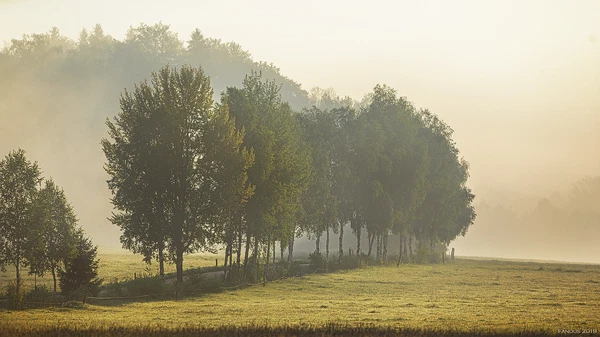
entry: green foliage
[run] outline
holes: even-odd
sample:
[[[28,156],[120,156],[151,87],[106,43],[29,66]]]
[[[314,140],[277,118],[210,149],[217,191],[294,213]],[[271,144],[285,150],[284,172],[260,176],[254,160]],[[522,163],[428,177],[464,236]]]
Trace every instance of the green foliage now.
[[[20,290],[23,288],[24,282],[21,280],[18,281],[16,280],[9,283],[6,288],[6,297],[9,309],[19,310],[24,308],[24,300],[25,296],[24,291]],[[17,282],[19,283],[17,287]]]
[[[98,272],[97,270],[99,261],[96,259],[97,251],[97,247],[93,246],[92,241],[81,232],[77,234],[77,239],[74,252],[68,258],[64,264],[64,270],[59,270],[59,280],[61,291],[66,295],[74,299],[81,299],[84,303],[87,296],[96,294],[102,281],[97,278]]]
[[[188,276],[187,280],[185,280],[183,289],[185,294],[192,295],[196,295],[210,293],[219,292],[224,285],[224,281],[222,277],[215,277],[198,274]]]
[[[129,296],[156,295],[160,295],[168,291],[171,287],[165,283],[165,281],[158,276],[154,276],[152,277],[144,277],[133,280],[126,283],[127,291]]]
[[[15,305],[19,307],[22,296],[20,289],[21,284],[20,273],[20,268],[28,265],[33,254],[40,247],[39,232],[41,231],[40,224],[35,217],[35,200],[38,192],[37,187],[41,180],[40,173],[37,163],[30,162],[25,155],[24,150],[11,151],[0,163],[0,269],[4,271],[7,264],[16,269],[15,298]]]
[[[354,269],[358,268],[362,266],[361,259],[361,257],[356,255],[348,256],[350,255],[344,255],[341,260],[340,263],[336,263],[330,264],[330,269],[331,271],[342,270]]]
[[[40,228],[36,231],[35,236],[37,243],[30,253],[28,259],[30,262],[30,273],[42,276],[48,271],[52,271],[52,276],[56,285],[56,271],[63,267],[63,263],[75,249],[77,219],[73,210],[66,198],[64,191],[60,188],[51,180],[47,180],[44,188],[40,190],[34,202],[34,217]],[[56,287],[52,290],[56,295]]]
[[[309,254],[309,260],[310,268],[314,270],[319,270],[317,271],[323,272],[325,269],[325,258],[321,253],[317,252],[314,252]]]
[[[29,308],[43,307],[53,302],[53,292],[49,287],[45,285],[41,285],[34,288],[27,292],[24,296],[23,300],[26,306]]]

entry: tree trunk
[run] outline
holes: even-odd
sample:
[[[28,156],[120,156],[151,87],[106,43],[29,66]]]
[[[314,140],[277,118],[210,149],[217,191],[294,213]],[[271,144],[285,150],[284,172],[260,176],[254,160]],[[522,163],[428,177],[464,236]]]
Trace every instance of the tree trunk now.
[[[254,259],[253,259],[255,270],[255,281],[258,282],[259,280],[259,269],[258,256],[259,252],[258,247],[258,236],[255,236],[254,239],[254,249],[253,247],[254,253]]]
[[[283,263],[284,261],[284,245],[280,243],[280,262]]]
[[[325,267],[325,271],[328,272],[329,270],[329,248],[330,234],[329,227],[327,227],[326,238],[326,250]]]
[[[236,261],[238,273],[239,274],[241,259],[242,241],[243,237],[242,230],[242,220],[240,216],[239,220],[238,237],[237,255],[236,260]]]
[[[342,221],[340,221],[340,225],[339,242],[339,249],[338,264],[340,264],[342,263],[343,253],[343,235],[344,225]]]
[[[292,265],[291,264],[293,260],[293,253],[295,237],[295,229],[292,233],[290,242],[288,248],[288,265]]]
[[[56,269],[54,265],[51,266],[51,271],[53,279],[53,300],[56,296],[57,290],[57,282],[56,273]]]
[[[412,235],[409,235],[409,251],[411,262],[413,258],[413,255],[412,242],[413,240],[411,239],[413,239]]]
[[[356,232],[357,240],[357,244],[356,253],[360,258],[361,250],[361,238],[362,228],[359,227]]]
[[[385,263],[387,256],[387,249],[388,239],[388,235],[387,230],[383,237],[383,259],[384,263]]]
[[[270,245],[271,241],[269,237],[267,240],[266,255],[266,265],[264,271],[263,284],[263,288],[266,284],[269,272],[269,268],[270,252]]]
[[[376,259],[377,263],[380,263],[381,261],[381,247],[382,235],[380,234],[379,233],[376,237],[377,242],[376,245]]]
[[[246,233],[246,243],[245,247],[244,266],[244,276],[247,276],[248,274],[249,255],[249,251],[251,243],[251,237],[249,233]]]
[[[402,232],[399,232],[398,235],[399,240],[398,241],[398,262],[396,263],[396,267],[400,266],[400,262],[402,259],[402,241],[403,237],[402,236]]]
[[[177,289],[176,294],[176,298],[179,299],[180,297],[180,291],[182,290],[183,282],[183,248],[181,244],[178,244],[176,250],[176,268],[177,278],[176,285]]]
[[[369,230],[367,228],[367,237],[368,251],[367,256],[370,256],[371,254],[371,245],[372,247],[371,238],[371,234]]]
[[[273,266],[274,266],[276,262],[276,241],[274,238],[273,243],[273,248],[272,246],[273,255],[272,260]]]
[[[21,309],[20,292],[21,279],[20,274],[20,270],[19,265],[20,267],[20,259],[18,258],[17,257],[15,266],[16,268],[16,305],[17,309]]]
[[[164,248],[162,242],[159,246],[158,254],[159,264],[159,277],[162,279],[164,279],[165,274],[164,269]]]
[[[320,254],[320,243],[321,233],[319,233],[316,238],[316,247],[315,252],[316,254]]]
[[[226,229],[226,235],[225,240],[226,246],[224,260],[224,271],[226,275],[227,273],[228,260],[231,248],[231,218],[228,214]]]
[[[402,254],[405,259],[408,257],[407,248],[408,244],[407,243],[408,237],[406,236],[404,236],[403,243],[403,254]]]

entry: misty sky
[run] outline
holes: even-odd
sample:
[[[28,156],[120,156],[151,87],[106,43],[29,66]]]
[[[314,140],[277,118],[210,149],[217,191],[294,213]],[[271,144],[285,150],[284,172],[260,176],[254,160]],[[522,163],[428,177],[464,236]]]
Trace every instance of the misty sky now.
[[[63,35],[76,39],[81,29],[100,23],[108,34],[121,40],[130,26],[163,22],[179,34],[180,39],[187,40],[193,29],[199,28],[205,36],[236,42],[251,52],[255,60],[273,62],[283,74],[300,83],[307,91],[314,86],[334,88],[339,94],[359,99],[378,83],[386,83],[420,107],[428,108],[443,118],[455,131],[455,139],[462,154],[471,164],[471,185],[481,201],[489,190],[506,190],[525,195],[545,195],[587,175],[600,175],[600,1],[376,1],[161,1],[0,0],[0,41],[8,41],[25,33],[41,33],[57,25]],[[460,247],[469,254],[468,242]]]

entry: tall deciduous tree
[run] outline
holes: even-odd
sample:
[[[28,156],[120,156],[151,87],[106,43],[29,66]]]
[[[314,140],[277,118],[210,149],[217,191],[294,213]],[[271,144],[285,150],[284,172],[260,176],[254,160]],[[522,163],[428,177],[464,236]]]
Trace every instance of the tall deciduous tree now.
[[[241,239],[241,230],[239,226],[243,216],[243,207],[254,192],[254,186],[249,184],[247,171],[254,162],[254,153],[252,149],[248,150],[242,146],[245,132],[243,126],[240,131],[236,129],[235,119],[229,117],[229,109],[227,105],[218,105],[209,115],[209,121],[203,136],[203,141],[206,151],[203,160],[207,163],[203,167],[207,170],[202,173],[209,183],[211,194],[210,198],[211,206],[208,208],[213,210],[211,221],[218,225],[213,229],[223,235],[217,239],[225,244],[225,266],[231,265],[235,241],[237,240],[238,260],[238,267],[239,262]]]
[[[44,188],[41,189],[36,199],[35,214],[34,219],[39,225],[39,230],[35,235],[39,240],[32,251],[32,255],[29,259],[31,263],[30,267],[33,273],[43,277],[45,272],[50,271],[53,279],[53,291],[55,296],[57,291],[57,271],[63,267],[63,264],[73,250],[76,240],[76,233],[77,219],[73,210],[66,198],[64,191],[55,184],[53,180],[46,180]]]
[[[300,138],[300,129],[289,105],[281,100],[280,89],[274,82],[264,81],[260,73],[253,73],[245,78],[242,89],[228,88],[221,102],[228,105],[232,116],[234,116],[238,129],[245,127],[244,147],[253,149],[255,154],[255,163],[248,171],[249,182],[256,187],[254,195],[249,199],[245,209],[247,226],[246,241],[245,265],[248,266],[249,249],[253,237],[254,263],[258,265],[259,244],[267,243],[267,252],[269,252],[270,244],[276,240],[286,240],[291,237],[295,227],[294,219],[298,206],[301,193],[305,189],[310,168],[309,152],[302,145]]]
[[[34,216],[34,201],[38,192],[37,188],[41,180],[38,165],[29,161],[25,155],[25,151],[21,150],[11,151],[0,163],[0,266],[12,265],[16,272],[16,288],[17,298],[19,298],[21,279],[20,269],[30,264],[27,258],[35,250],[38,243],[37,236],[40,227]]]
[[[229,122],[225,106],[214,110],[209,79],[200,68],[183,67],[178,70],[166,66],[157,73],[153,73],[151,84],[143,83],[137,86],[133,94],[126,92],[121,99],[122,112],[115,118],[115,123],[107,122],[113,143],[105,139],[101,142],[108,161],[106,169],[112,178],[107,182],[114,194],[112,202],[120,213],[113,215],[112,221],[123,229],[123,242],[131,240],[143,248],[141,252],[145,254],[160,248],[163,243],[176,265],[178,286],[183,283],[183,254],[207,248],[218,241],[218,224],[222,214],[214,209],[228,209],[234,212],[246,200],[251,189],[246,185],[245,171],[250,164],[251,154],[240,147],[241,135],[233,127],[233,123]]]

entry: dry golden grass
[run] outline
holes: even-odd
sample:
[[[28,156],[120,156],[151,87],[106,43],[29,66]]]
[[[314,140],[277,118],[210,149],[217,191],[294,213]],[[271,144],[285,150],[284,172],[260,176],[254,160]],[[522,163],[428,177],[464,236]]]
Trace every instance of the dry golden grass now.
[[[102,279],[105,284],[116,280],[120,281],[134,279],[134,274],[138,277],[146,276],[149,273],[153,275],[158,274],[158,263],[154,260],[151,265],[147,265],[142,261],[142,257],[127,251],[117,251],[115,252],[99,252],[98,257],[100,261],[98,270],[99,274],[98,277]],[[211,266],[215,266],[215,259],[219,259],[219,265],[223,265],[223,256],[211,254],[192,254],[184,256],[184,267],[188,269]],[[9,266],[6,272],[0,272],[0,292],[4,292],[7,285],[15,279],[15,270]],[[25,288],[33,288],[34,282],[34,277],[28,274],[28,268],[21,269],[22,277],[25,283]],[[53,280],[51,274],[47,273],[42,277],[37,277],[37,285],[46,285],[51,288]],[[165,263],[165,273],[175,273],[175,264]]]
[[[55,308],[0,312],[0,329],[51,329],[57,325],[87,329],[96,329],[100,327],[130,328],[151,327],[160,331],[168,331],[184,327],[194,329],[246,328],[256,326],[272,329],[307,326],[323,327],[333,323],[349,327],[372,325],[381,329],[417,329],[414,331],[442,331],[479,332],[487,334],[516,333],[526,331],[548,334],[564,330],[600,329],[600,266],[532,263],[500,261],[457,260],[444,265],[410,265],[374,267],[364,269],[286,279],[263,286],[257,286],[177,301],[157,301],[135,302],[106,305],[87,305],[82,309]]]

